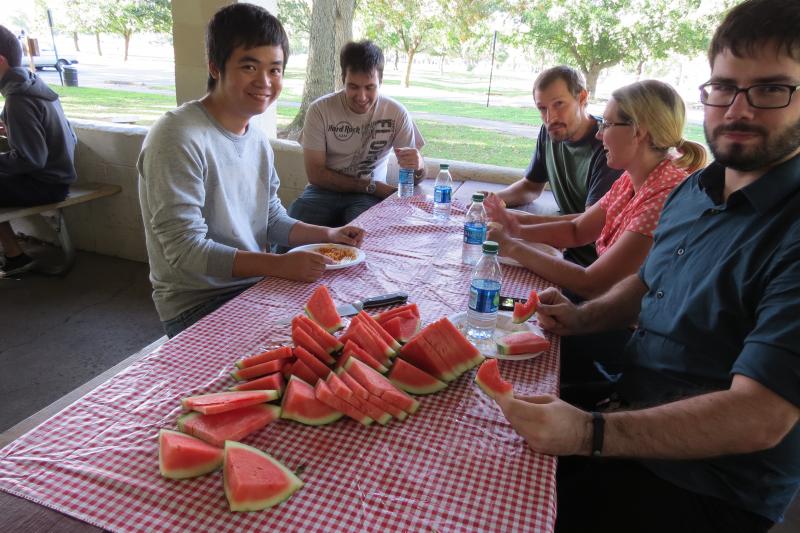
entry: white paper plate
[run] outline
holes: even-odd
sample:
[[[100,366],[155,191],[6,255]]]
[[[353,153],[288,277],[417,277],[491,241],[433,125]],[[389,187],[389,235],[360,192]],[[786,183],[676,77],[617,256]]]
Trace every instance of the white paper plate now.
[[[319,243],[315,244],[309,244],[296,247],[289,251],[288,254],[297,251],[304,251],[317,252],[318,249],[330,247],[349,250],[355,253],[356,257],[352,260],[345,260],[339,263],[326,265],[326,270],[336,270],[351,267],[359,264],[365,261],[366,254],[363,250],[348,245],[328,243]]]
[[[507,360],[525,360],[537,357],[545,352],[530,353],[513,355],[504,355],[497,352],[496,340],[511,333],[522,331],[531,331],[539,335],[544,336],[543,332],[537,324],[531,321],[520,324],[514,324],[512,321],[512,314],[505,312],[498,312],[497,321],[494,337],[475,344],[481,353],[486,357]],[[465,333],[467,313],[462,312],[447,317],[466,337]]]
[[[530,246],[548,255],[559,258],[564,257],[561,251],[554,247],[543,243],[526,243],[526,245]],[[510,257],[498,256],[498,261],[502,264],[512,266],[523,267],[523,265],[516,260]]]

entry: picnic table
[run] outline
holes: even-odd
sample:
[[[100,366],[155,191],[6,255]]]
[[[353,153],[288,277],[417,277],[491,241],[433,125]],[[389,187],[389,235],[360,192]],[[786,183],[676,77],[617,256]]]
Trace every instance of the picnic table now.
[[[181,397],[224,390],[234,383],[229,373],[235,360],[290,341],[290,330],[280,319],[297,313],[318,284],[327,285],[336,303],[402,290],[420,307],[423,324],[465,310],[471,269],[460,262],[464,203],[456,202],[449,224],[433,223],[430,200],[418,195],[408,199],[389,198],[354,221],[367,230],[364,264],[327,272],[318,283],[310,284],[266,278],[175,338],[163,344],[0,451],[0,530],[17,530],[30,513],[46,515],[48,527],[55,530],[168,531],[241,531],[274,529],[292,531],[552,531],[556,517],[555,458],[532,452],[495,405],[474,383],[472,370],[437,394],[420,397],[421,409],[405,421],[365,427],[347,418],[318,428],[280,419],[242,441],[266,451],[300,475],[306,485],[289,500],[267,511],[230,513],[223,491],[221,471],[190,480],[170,480],[159,476],[157,438],[159,428],[175,428]],[[550,351],[527,361],[501,361],[502,376],[514,383],[516,394],[558,393],[558,337],[553,337]],[[504,267],[503,295],[526,297],[532,287],[542,291],[548,284],[524,268]]]

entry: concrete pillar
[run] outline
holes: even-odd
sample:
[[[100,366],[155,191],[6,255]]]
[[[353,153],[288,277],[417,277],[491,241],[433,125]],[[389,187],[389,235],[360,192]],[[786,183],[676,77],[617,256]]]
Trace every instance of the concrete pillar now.
[[[178,106],[189,100],[197,99],[205,95],[208,72],[205,50],[205,29],[212,15],[219,9],[234,2],[230,0],[172,0],[173,30],[173,40],[175,63],[176,98]],[[251,124],[263,129],[269,137],[276,138],[277,124],[276,102],[265,113],[251,120]],[[277,0],[248,0],[249,3],[259,5],[277,16]]]

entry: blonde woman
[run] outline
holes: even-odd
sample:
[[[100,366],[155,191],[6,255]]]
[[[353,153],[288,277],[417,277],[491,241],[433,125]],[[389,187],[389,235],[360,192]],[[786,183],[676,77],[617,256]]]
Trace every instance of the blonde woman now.
[[[546,217],[513,213],[504,209],[500,199],[491,194],[485,204],[490,218],[500,224],[491,224],[486,238],[500,243],[501,254],[512,258],[544,278],[582,298],[590,298],[603,293],[620,280],[638,270],[649,252],[660,213],[667,196],[690,173],[705,166],[706,154],[703,145],[683,139],[682,134],[685,122],[685,107],[681,98],[671,86],[655,80],[645,80],[622,87],[614,92],[606,107],[597,136],[603,141],[609,167],[625,171],[601,200],[580,215]],[[595,242],[599,258],[586,268],[530,246],[530,242],[547,244],[559,248],[571,248]]]

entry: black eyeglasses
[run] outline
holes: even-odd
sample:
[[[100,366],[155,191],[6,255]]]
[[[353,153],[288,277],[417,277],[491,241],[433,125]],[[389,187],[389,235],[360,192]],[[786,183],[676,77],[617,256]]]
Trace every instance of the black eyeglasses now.
[[[699,87],[700,91],[700,100],[704,105],[714,107],[730,107],[739,93],[744,92],[749,105],[754,108],[767,109],[783,108],[788,106],[794,93],[800,89],[800,85],[780,84],[758,84],[743,88],[734,85],[714,82],[707,82]]]
[[[599,132],[603,132],[605,130],[614,126],[632,126],[633,124],[629,122],[615,122],[607,121],[604,119],[600,119],[598,122],[598,128]]]

